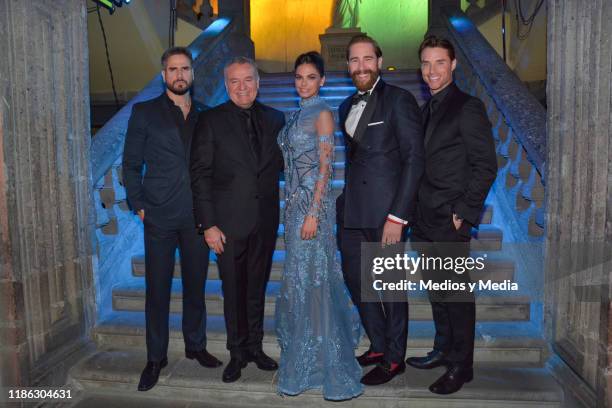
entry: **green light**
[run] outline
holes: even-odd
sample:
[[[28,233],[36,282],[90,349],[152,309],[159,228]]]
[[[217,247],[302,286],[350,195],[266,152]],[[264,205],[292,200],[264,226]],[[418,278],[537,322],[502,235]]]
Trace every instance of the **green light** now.
[[[418,49],[419,45],[427,31],[428,13],[428,0],[362,0],[358,2],[359,24],[361,30],[376,39],[383,51],[383,65],[388,66],[393,66],[398,69],[419,68]]]
[[[109,10],[110,14],[112,14],[115,10],[115,6],[111,0],[94,0],[96,3],[103,7],[104,7]]]

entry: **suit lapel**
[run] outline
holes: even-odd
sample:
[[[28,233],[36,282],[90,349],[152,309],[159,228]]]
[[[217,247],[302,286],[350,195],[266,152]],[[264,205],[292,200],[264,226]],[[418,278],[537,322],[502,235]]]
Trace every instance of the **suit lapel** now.
[[[277,146],[276,139],[279,133],[275,131],[277,124],[273,114],[268,113],[266,106],[256,101],[257,107],[257,114],[259,118],[261,137],[261,156],[259,160],[259,168],[262,169],[274,156],[274,148]]]
[[[365,132],[375,110],[377,106],[378,96],[384,86],[384,82],[381,78],[369,98],[365,108],[361,116],[352,139],[359,142]]]
[[[271,120],[267,118],[266,112],[264,107],[257,101],[254,103],[258,104],[257,109],[257,114],[259,121],[260,125],[261,149],[261,154],[258,166],[261,169],[266,163],[269,158],[270,149],[273,137],[275,136],[271,130],[273,124]],[[256,158],[255,154],[251,148],[254,158]]]
[[[160,113],[160,117],[163,118],[163,123],[168,123],[169,134],[162,136],[168,139],[169,144],[175,151],[179,155],[186,157],[185,147],[181,138],[180,131],[175,119],[172,115],[169,110],[165,105],[167,103],[162,99],[166,96],[162,94],[158,99],[158,109]]]
[[[348,114],[350,110],[352,98],[354,94],[350,96],[340,105],[338,118],[343,132],[346,137],[347,135],[345,125],[346,120],[348,116]]]
[[[429,119],[426,131],[424,143],[426,148],[434,132],[449,108],[452,104],[452,100],[454,96],[455,92],[454,84],[450,84],[451,88],[440,105],[434,113]],[[425,108],[428,109],[429,101]]]

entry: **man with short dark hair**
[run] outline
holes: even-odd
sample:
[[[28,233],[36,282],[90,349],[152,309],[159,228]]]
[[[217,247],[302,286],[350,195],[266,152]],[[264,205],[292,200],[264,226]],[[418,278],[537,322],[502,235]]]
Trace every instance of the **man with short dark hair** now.
[[[486,197],[495,178],[497,170],[495,150],[489,121],[483,103],[477,98],[462,92],[453,82],[453,73],[457,63],[453,46],[448,40],[433,36],[425,39],[419,49],[422,77],[429,87],[432,98],[421,108],[425,127],[425,172],[418,192],[417,221],[412,230],[411,243],[418,253],[433,258],[467,258],[470,254],[471,229],[478,226]],[[473,292],[459,290],[455,291],[430,291],[429,295],[436,329],[433,350],[426,357],[410,357],[406,362],[410,365],[423,370],[445,365],[447,372],[429,387],[431,393],[448,394],[458,391],[464,383],[472,381],[475,319],[475,308]],[[468,270],[422,270],[424,280],[439,282],[450,280],[467,286],[470,281]]]
[[[206,244],[216,253],[222,284],[228,350],[231,358],[222,375],[223,382],[235,382],[241,375],[241,369],[253,361],[259,369],[272,371],[277,369],[277,363],[262,351],[265,296],[279,224],[279,176],[284,164],[281,151],[277,143],[277,136],[285,121],[283,113],[256,101],[259,85],[259,78],[256,64],[247,57],[236,57],[227,64],[224,70],[225,84],[230,100],[201,114],[192,144],[191,157],[191,172],[196,220],[203,231]]]
[[[367,385],[376,385],[388,382],[406,369],[404,363],[408,325],[408,299],[379,300],[368,274],[362,274],[361,253],[362,243],[373,242],[391,245],[405,241],[405,230],[409,222],[413,221],[418,185],[423,169],[423,136],[420,111],[413,95],[408,91],[385,83],[380,76],[382,65],[382,52],[376,41],[364,34],[351,39],[347,49],[347,66],[357,91],[339,106],[339,118],[347,150],[345,186],[337,201],[338,234],[344,278],[370,342],[370,349],[356,359],[361,366],[377,365],[360,380]]]
[[[186,358],[197,360],[202,366],[215,367],[223,364],[206,351],[206,313],[204,299],[204,289],[208,266],[209,251],[198,234],[194,217],[188,163],[192,136],[198,114],[204,107],[191,99],[190,92],[193,81],[192,56],[188,49],[181,47],[167,49],[162,56],[162,75],[166,89],[159,97],[134,105],[128,126],[123,153],[123,171],[128,201],[144,224],[146,306],[145,304],[147,364],[141,375],[138,390],[143,391],[151,389],[157,382],[161,369],[167,365],[167,353],[169,338],[168,322],[171,287],[175,262],[175,250],[179,247],[183,296],[183,312],[182,325]]]

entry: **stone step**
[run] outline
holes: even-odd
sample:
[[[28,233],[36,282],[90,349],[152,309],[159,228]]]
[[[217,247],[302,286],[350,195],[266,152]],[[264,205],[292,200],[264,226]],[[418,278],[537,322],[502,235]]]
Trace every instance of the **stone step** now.
[[[398,70],[394,71],[383,71],[381,75],[383,79],[387,82],[403,80],[421,81],[421,77],[419,74],[419,70]],[[260,85],[265,84],[283,82],[289,82],[293,84],[295,76],[293,72],[287,72],[283,73],[270,73],[272,74],[264,73],[260,74]],[[348,71],[328,71],[325,73],[326,81],[326,85],[340,81],[346,80],[351,81]]]
[[[525,297],[512,296],[506,297],[502,295],[494,296],[488,296],[482,293],[477,293],[476,308],[477,321],[528,321],[530,317],[530,300]],[[143,279],[133,279],[132,283],[118,285],[112,289],[112,305],[114,311],[145,311],[145,285]],[[408,296],[410,315],[410,319],[417,321],[432,321],[431,307],[428,299],[424,294],[415,292]],[[206,285],[205,298],[208,315],[223,315],[223,298],[220,280],[209,280]],[[276,298],[280,289],[280,282],[270,281],[267,287],[265,301],[265,315],[273,317],[275,313]],[[182,288],[181,281],[175,280],[172,285],[170,313],[182,313]]]
[[[271,107],[285,113],[285,118],[287,118],[290,113],[298,110],[299,106],[298,102],[288,101],[279,101],[270,99],[268,102],[262,102]],[[332,110],[336,111],[344,99],[345,98],[330,98],[326,101]],[[424,104],[427,100],[422,96],[418,95],[414,95],[417,103],[420,106]]]
[[[509,367],[503,365],[479,364],[475,365],[473,381],[465,385],[461,391],[446,398],[430,393],[427,387],[443,373],[443,368],[431,370],[419,370],[408,367],[405,373],[386,384],[375,387],[367,387],[359,398],[343,402],[324,401],[319,390],[311,390],[295,397],[282,397],[277,394],[276,373],[259,370],[252,363],[242,370],[242,377],[232,385],[221,382],[222,367],[211,369],[205,368],[179,354],[169,356],[169,365],[162,370],[158,384],[146,393],[137,393],[136,388],[146,357],[144,351],[126,350],[107,350],[93,353],[71,369],[68,380],[71,388],[77,389],[88,398],[81,407],[93,408],[96,394],[105,401],[137,400],[130,406],[163,407],[218,407],[222,406],[241,407],[367,407],[394,408],[403,406],[427,408],[439,407],[454,408],[560,407],[564,392],[545,368]]]
[[[485,207],[482,214],[479,229],[482,230],[475,233],[479,239],[487,239],[492,231],[485,226],[491,224],[492,220],[493,210],[493,206],[485,203]],[[285,200],[280,200],[280,219],[283,220],[284,212]],[[502,239],[503,232],[500,229],[497,234],[499,235],[499,239]],[[284,249],[284,243],[282,243],[282,248],[278,246],[279,243],[277,242],[277,249]],[[280,237],[280,231],[279,233],[279,239]]]
[[[334,160],[337,162],[344,163],[345,165],[346,157],[346,150],[343,140],[339,146],[337,143],[334,149]]]
[[[276,83],[270,83],[260,87],[258,95],[260,101],[265,98],[288,97],[298,98],[299,96],[294,86],[293,82],[278,82]],[[321,87],[319,91],[319,95],[324,98],[341,96],[345,98],[350,96],[357,91],[350,80],[344,80]],[[423,96],[423,86],[419,81],[407,80],[401,81],[389,81],[390,84],[401,87],[409,91],[416,97]]]
[[[260,95],[258,101],[262,103],[276,108],[283,107],[299,107],[300,98],[295,90],[286,87],[273,88],[263,93],[260,90]],[[348,97],[349,97],[356,91],[347,87],[338,87],[321,90],[320,96],[332,107],[336,108]],[[408,85],[402,87],[414,95],[417,99],[423,99],[423,96],[420,92],[420,85]]]
[[[507,280],[515,281],[515,264],[513,260],[500,257],[493,257],[487,253],[488,258],[482,271],[473,270],[470,274],[472,280],[491,280],[494,282],[503,282]],[[270,277],[270,281],[281,281],[284,269],[284,259],[285,253],[284,249],[277,249],[274,254]],[[136,277],[145,277],[145,270],[144,255],[136,255],[132,257],[132,275]],[[208,280],[220,279],[219,274],[218,267],[215,261],[215,255],[211,253],[211,260],[209,264],[208,276]],[[174,268],[173,277],[177,279],[181,277],[181,271],[180,262],[177,255]],[[472,256],[479,255],[477,252],[473,252]]]
[[[472,233],[471,248],[474,251],[497,251],[501,250],[503,241],[503,231],[500,229],[494,226],[483,224],[477,229],[473,228],[471,232]],[[280,225],[276,245],[276,250],[285,250],[285,243],[282,229],[284,232],[284,227]],[[283,207],[281,207],[281,218],[283,215]]]
[[[393,78],[395,77],[384,78],[385,82],[391,85],[409,90],[414,94],[419,93],[426,89],[426,85],[422,82],[420,77],[414,76],[406,76]],[[275,79],[260,79],[260,91],[264,89],[264,94],[275,92],[271,90],[295,90],[295,82],[293,78],[277,78]],[[324,88],[322,86],[323,92],[328,92],[336,90],[346,91],[354,93],[356,90],[352,79],[348,77],[327,78]]]
[[[286,93],[297,97],[297,92],[294,83],[283,80],[281,81],[260,82],[259,97],[273,95],[279,93],[283,94]],[[319,89],[319,95],[324,96],[327,94],[333,94],[337,92],[354,93],[356,89],[352,83],[344,85],[342,82],[346,80],[342,77],[341,82],[336,81],[336,82],[327,83]]]
[[[519,366],[542,366],[548,357],[548,349],[537,328],[530,322],[476,322],[474,360],[481,363],[490,362]],[[146,349],[144,312],[113,311],[96,325],[93,331],[93,336],[99,349]],[[409,324],[407,346],[407,356],[417,356],[426,354],[432,347],[435,330],[432,322],[410,320]],[[229,361],[226,346],[226,333],[223,315],[207,315],[207,350],[225,362]],[[181,329],[181,314],[171,314],[169,320],[169,351],[179,353],[185,350]],[[275,333],[273,317],[265,317],[263,347],[265,352],[277,359],[280,355],[280,350]],[[367,350],[369,343],[365,334],[360,341],[357,354]]]

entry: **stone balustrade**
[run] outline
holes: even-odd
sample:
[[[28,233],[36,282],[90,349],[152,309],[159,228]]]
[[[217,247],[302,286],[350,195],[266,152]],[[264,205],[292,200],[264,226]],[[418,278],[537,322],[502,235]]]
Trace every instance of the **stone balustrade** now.
[[[489,118],[492,124],[498,162],[498,175],[495,188],[498,198],[504,198],[507,204],[511,207],[522,236],[539,239],[544,233],[545,160],[546,134],[546,111],[503,61],[465,14],[455,9],[445,10],[448,31],[456,47],[458,64],[455,74],[455,80],[459,87],[467,92],[480,98],[485,104]]]

